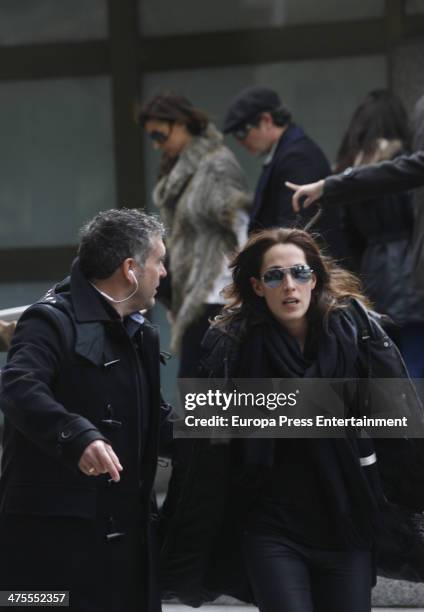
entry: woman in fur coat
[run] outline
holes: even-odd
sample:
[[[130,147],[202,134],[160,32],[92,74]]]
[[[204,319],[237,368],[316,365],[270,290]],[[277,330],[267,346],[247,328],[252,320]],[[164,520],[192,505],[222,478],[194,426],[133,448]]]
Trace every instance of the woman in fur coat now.
[[[162,161],[158,180],[152,198],[169,230],[167,245],[169,255],[170,289],[169,304],[172,328],[171,349],[181,354],[179,377],[195,377],[199,361],[200,342],[207,329],[209,320],[224,303],[220,292],[231,280],[228,268],[229,256],[246,241],[248,217],[247,211],[251,201],[243,172],[231,151],[223,143],[223,138],[203,112],[196,108],[184,97],[171,93],[161,93],[145,104],[139,113],[139,121],[152,141],[154,147],[162,151]]]

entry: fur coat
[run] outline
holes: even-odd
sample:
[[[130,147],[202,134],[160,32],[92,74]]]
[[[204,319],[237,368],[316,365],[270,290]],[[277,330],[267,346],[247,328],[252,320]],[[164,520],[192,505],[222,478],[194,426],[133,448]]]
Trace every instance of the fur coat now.
[[[16,321],[7,322],[0,319],[0,351],[7,351],[9,347],[12,336],[16,326]]]
[[[249,209],[251,197],[247,192],[246,179],[234,155],[223,143],[223,138],[213,125],[209,124],[205,133],[192,139],[184,149],[171,171],[160,179],[153,193],[153,200],[169,230],[167,245],[170,261],[172,297],[171,311],[173,322],[172,328],[171,349],[177,351],[185,331],[202,313],[208,296],[216,279],[222,271],[225,256],[230,256],[239,244],[234,226],[238,211]]]

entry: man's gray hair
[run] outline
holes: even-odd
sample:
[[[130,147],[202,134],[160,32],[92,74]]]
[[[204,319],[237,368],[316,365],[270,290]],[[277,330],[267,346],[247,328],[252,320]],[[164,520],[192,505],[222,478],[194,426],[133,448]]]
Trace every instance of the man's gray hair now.
[[[164,225],[156,216],[134,209],[124,208],[120,209],[111,209],[99,213],[80,229],[80,241],[78,252],[81,270],[88,279],[102,279],[110,277],[126,258],[135,258],[140,265],[144,265],[152,247],[152,239],[156,236],[163,237],[165,233]]]

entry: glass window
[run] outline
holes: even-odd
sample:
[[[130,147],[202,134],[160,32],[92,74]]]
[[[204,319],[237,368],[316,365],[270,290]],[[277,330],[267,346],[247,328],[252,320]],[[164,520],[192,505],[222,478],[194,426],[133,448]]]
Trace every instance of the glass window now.
[[[40,299],[52,285],[62,279],[56,279],[52,281],[47,280],[43,281],[19,283],[0,283],[0,319],[2,318],[1,313],[1,309],[7,309],[31,304]]]
[[[0,203],[2,214],[0,229],[0,243],[2,247],[71,245],[77,243],[77,231],[82,223],[98,211],[116,205],[114,172],[110,82],[105,78],[7,82],[0,83],[2,110],[0,117],[0,166],[3,170],[0,185]]]
[[[368,0],[364,2],[354,2],[350,0],[231,0],[214,0],[214,2],[193,0],[180,0],[174,3],[167,0],[140,0],[140,26],[142,34],[153,35],[244,29],[251,29],[282,25],[363,19],[384,16],[384,0]]]
[[[406,14],[424,14],[424,4],[423,0],[406,0],[405,5]]]
[[[0,45],[18,45],[22,44],[107,38],[106,0],[2,0],[0,4]]]

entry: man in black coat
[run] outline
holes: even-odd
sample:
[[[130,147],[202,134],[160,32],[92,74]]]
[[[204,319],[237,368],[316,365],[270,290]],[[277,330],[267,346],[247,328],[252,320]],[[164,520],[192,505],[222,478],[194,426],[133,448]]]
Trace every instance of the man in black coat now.
[[[241,145],[254,155],[264,156],[262,172],[256,188],[254,201],[250,215],[249,232],[276,226],[305,226],[316,211],[302,211],[296,216],[291,205],[291,191],[285,184],[285,180],[292,180],[295,175],[298,183],[315,181],[328,175],[331,170],[325,155],[315,142],[305,134],[301,127],[292,122],[291,113],[282,103],[277,93],[269,88],[255,86],[242,91],[232,100],[226,115],[223,129],[224,133],[231,133]],[[324,236],[334,255],[340,256],[340,245],[338,211],[330,211],[325,213],[314,226],[314,230],[320,231]]]
[[[82,229],[78,254],[69,277],[51,289],[43,299],[26,310],[19,321],[2,375],[0,406],[4,413],[4,447],[0,485],[0,590],[70,591],[71,611],[123,612],[160,609],[160,600],[154,584],[150,524],[152,489],[157,462],[161,409],[159,372],[160,358],[158,336],[155,328],[146,321],[139,310],[153,307],[160,279],[165,276],[164,261],[163,226],[156,218],[135,210],[122,209],[101,212]]]

